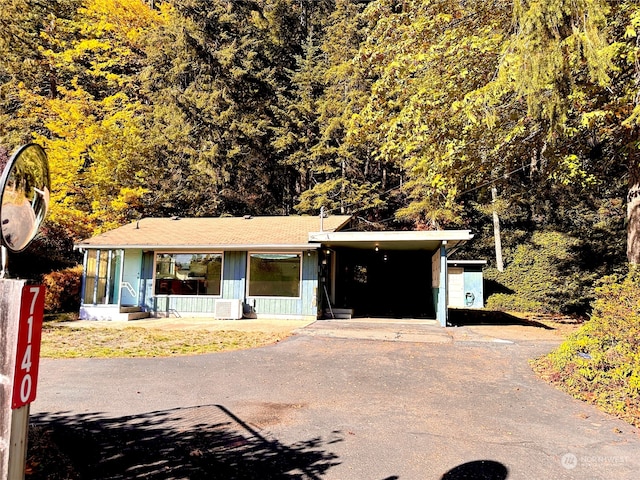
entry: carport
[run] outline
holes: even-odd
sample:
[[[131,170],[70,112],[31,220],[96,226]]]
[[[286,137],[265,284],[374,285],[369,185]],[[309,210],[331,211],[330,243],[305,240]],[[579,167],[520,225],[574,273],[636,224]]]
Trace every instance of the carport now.
[[[310,233],[308,241],[321,244],[321,265],[318,297],[326,316],[334,316],[336,311],[359,317],[424,318],[436,318],[443,327],[447,322],[447,255],[460,244],[471,239],[473,235],[467,230],[433,231],[331,232]]]

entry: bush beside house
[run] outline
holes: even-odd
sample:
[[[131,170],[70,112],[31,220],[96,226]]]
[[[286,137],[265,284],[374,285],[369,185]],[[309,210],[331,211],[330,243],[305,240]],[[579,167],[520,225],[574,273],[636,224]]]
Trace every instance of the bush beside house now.
[[[520,243],[511,252],[505,252],[508,260],[505,270],[501,272],[494,268],[485,269],[484,277],[488,284],[486,308],[490,310],[544,313],[585,313],[590,299],[585,299],[585,282],[590,283],[583,272],[573,271],[576,260],[573,249],[578,245],[578,240],[564,233],[549,231],[534,232],[530,240]],[[492,290],[491,285],[498,286]]]
[[[57,271],[52,272],[43,276],[43,283],[46,287],[45,302],[45,312],[50,313],[77,312],[80,305],[80,298],[82,275],[83,268],[81,264],[76,266]]]
[[[607,412],[619,416],[640,428],[640,272],[634,271],[622,281],[617,281],[611,277],[600,287],[596,288],[596,298],[591,319],[565,341],[558,349],[534,363],[534,368],[544,379],[558,386],[575,397],[593,403]]]

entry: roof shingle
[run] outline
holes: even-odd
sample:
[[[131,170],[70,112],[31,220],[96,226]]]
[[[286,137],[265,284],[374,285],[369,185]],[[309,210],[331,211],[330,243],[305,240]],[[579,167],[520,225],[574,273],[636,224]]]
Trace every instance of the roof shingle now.
[[[202,218],[145,218],[78,243],[77,247],[106,248],[163,248],[254,247],[275,247],[300,246],[309,243],[309,232],[320,232],[320,218],[316,216],[267,216],[246,218],[240,217]],[[343,227],[352,217],[346,215],[328,217],[323,219],[323,231],[336,231]]]

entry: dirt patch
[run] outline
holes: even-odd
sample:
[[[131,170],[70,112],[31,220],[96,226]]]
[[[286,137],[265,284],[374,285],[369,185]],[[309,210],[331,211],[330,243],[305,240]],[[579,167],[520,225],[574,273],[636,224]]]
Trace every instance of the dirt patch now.
[[[294,415],[306,407],[306,404],[266,402],[259,402],[255,403],[247,404],[248,410],[245,414],[245,418],[248,423],[260,429],[264,429],[273,426],[289,422]]]
[[[484,337],[490,337],[499,340],[501,339],[511,341],[561,341],[565,338],[565,334],[561,331],[552,329],[546,329],[535,326],[519,325],[502,325],[498,326],[492,325],[480,325],[476,326],[469,326],[465,328],[475,334]]]
[[[580,327],[584,323],[582,319],[564,316],[513,313],[482,311],[475,312],[467,310],[452,312],[454,326],[461,327],[458,333],[455,327],[451,329],[456,338],[463,336],[512,341],[561,341]]]

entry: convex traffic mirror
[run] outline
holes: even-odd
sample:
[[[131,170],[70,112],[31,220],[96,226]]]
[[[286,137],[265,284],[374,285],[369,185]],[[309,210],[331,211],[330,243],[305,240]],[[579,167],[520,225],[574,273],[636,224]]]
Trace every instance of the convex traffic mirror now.
[[[48,209],[50,193],[50,177],[48,160],[44,150],[38,144],[29,144],[21,147],[15,152],[4,167],[0,179],[0,224],[1,228],[0,243],[12,252],[19,252],[25,249],[36,235]]]

